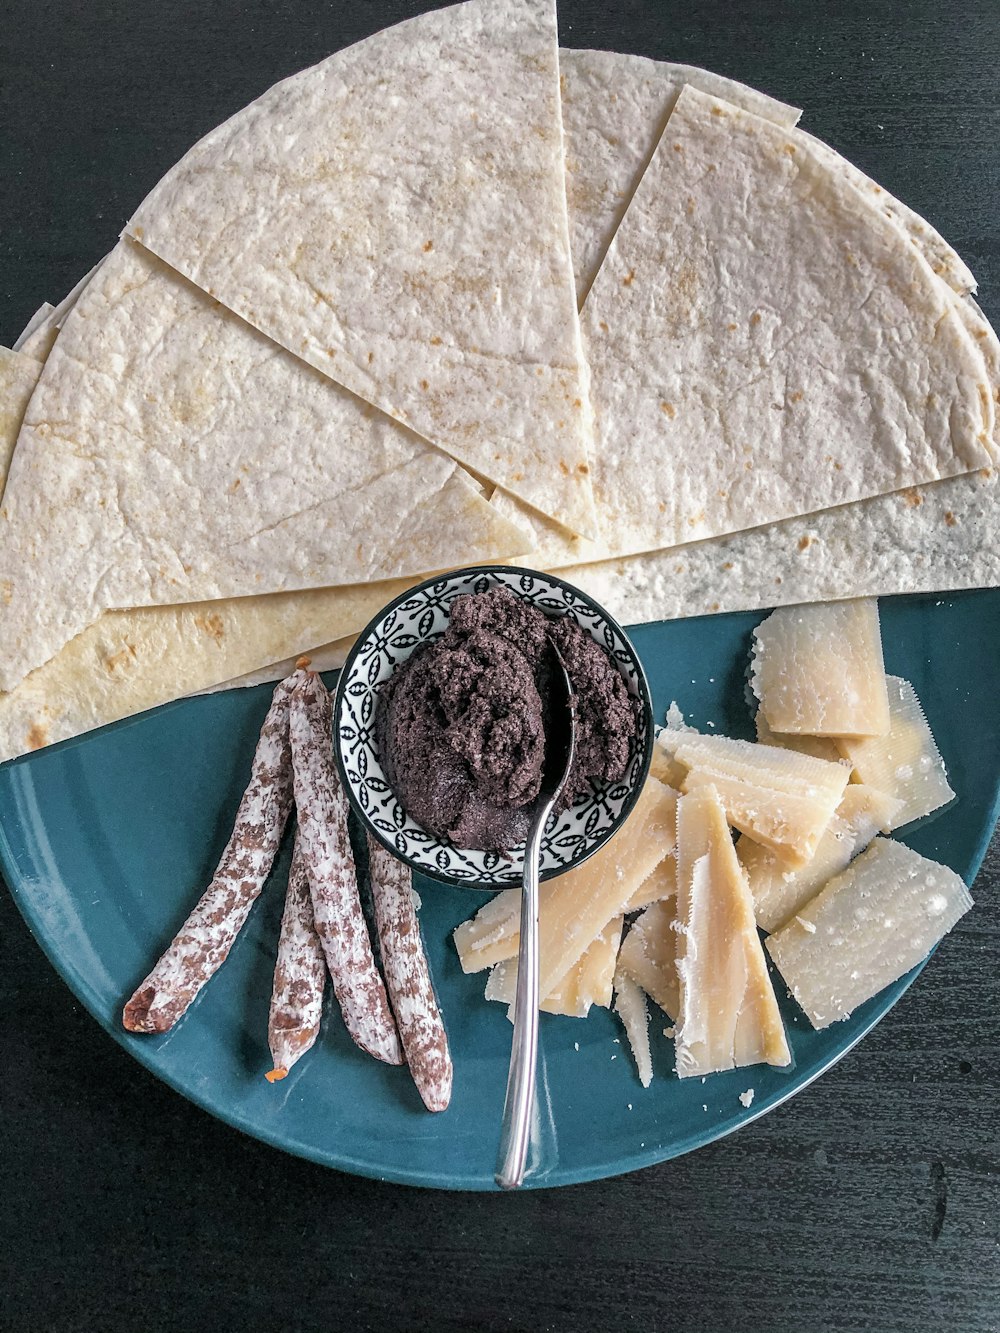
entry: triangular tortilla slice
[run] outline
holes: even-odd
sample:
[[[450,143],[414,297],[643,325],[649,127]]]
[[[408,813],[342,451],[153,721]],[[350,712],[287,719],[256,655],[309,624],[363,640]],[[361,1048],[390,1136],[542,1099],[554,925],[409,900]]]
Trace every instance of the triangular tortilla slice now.
[[[136,244],[124,240],[104,262],[68,316],[28,407],[0,511],[0,542],[4,550],[5,597],[0,603],[0,686],[9,689],[107,610],[357,583],[416,574],[521,552],[530,546],[520,531],[489,507],[479,488],[454,461],[319,374],[233,316]]]
[[[595,491],[610,544],[621,554],[666,547],[973,470],[989,462],[990,394],[983,361],[935,274],[897,227],[801,136],[686,86],[582,310],[597,427],[593,463]]]
[[[797,124],[802,111],[736,81],[699,68],[610,51],[560,49],[560,66],[566,161],[566,187],[572,251],[578,301],[582,305],[681,92],[686,84],[789,128]]]
[[[129,232],[204,290],[312,366],[574,531],[596,535],[586,447],[590,431],[566,217],[554,0],[471,0],[392,27],[277,85],[198,143],[153,190],[130,221]]]

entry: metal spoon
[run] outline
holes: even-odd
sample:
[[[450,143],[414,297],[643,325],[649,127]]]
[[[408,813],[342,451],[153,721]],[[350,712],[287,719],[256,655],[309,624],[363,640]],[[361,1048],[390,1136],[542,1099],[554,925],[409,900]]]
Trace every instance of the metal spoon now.
[[[539,1015],[539,861],[542,836],[572,767],[575,747],[575,696],[565,664],[555,644],[549,641],[555,662],[551,680],[551,719],[546,744],[542,783],[533,820],[527,836],[524,855],[519,949],[512,1046],[495,1177],[500,1188],[511,1189],[521,1186],[525,1172],[535,1094]]]

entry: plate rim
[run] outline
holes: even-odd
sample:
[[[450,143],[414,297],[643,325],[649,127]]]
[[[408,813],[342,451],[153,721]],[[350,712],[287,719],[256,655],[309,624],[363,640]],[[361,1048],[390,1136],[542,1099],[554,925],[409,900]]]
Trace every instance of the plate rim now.
[[[456,1175],[446,1177],[423,1170],[382,1169],[342,1151],[328,1151],[284,1137],[230,1107],[215,1104],[205,1092],[183,1086],[173,1072],[155,1065],[157,1047],[130,1033],[103,1016],[101,998],[90,980],[54,949],[54,944],[24,888],[24,880],[7,834],[8,804],[0,799],[0,870],[10,895],[36,944],[67,988],[106,1034],[162,1083],[217,1120],[273,1148],[326,1167],[371,1180],[411,1187],[486,1194],[502,1192],[489,1179]],[[860,1028],[847,1043],[825,1057],[805,1079],[763,1098],[751,1108],[731,1112],[722,1126],[715,1120],[666,1149],[659,1145],[635,1152],[609,1165],[594,1164],[571,1168],[557,1167],[555,1174],[547,1172],[526,1179],[521,1189],[553,1189],[614,1178],[673,1160],[724,1138],[783,1105],[822,1076],[849,1054],[903,997],[937,951],[937,946],[922,962],[868,1003],[875,1005]],[[968,888],[973,889],[1000,818],[1000,783],[993,792],[979,838],[969,862]],[[11,764],[30,762],[30,754]]]

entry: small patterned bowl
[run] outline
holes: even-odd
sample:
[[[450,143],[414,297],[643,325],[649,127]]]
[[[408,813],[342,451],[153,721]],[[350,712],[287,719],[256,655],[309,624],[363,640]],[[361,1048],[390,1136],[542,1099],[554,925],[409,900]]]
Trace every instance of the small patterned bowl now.
[[[550,616],[569,615],[613,656],[631,695],[640,701],[638,736],[625,777],[619,782],[601,785],[580,797],[550,828],[542,843],[540,877],[546,880],[582,862],[608,841],[629,816],[648,773],[655,738],[648,682],[634,647],[618,624],[586,594],[554,575],[514,567],[491,565],[461,570],[423,582],[388,604],[360,635],[341,670],[334,707],[334,735],[337,764],[350,802],[366,829],[418,873],[453,884],[490,890],[521,884],[523,848],[504,853],[469,850],[433,835],[409,817],[389,786],[379,755],[374,726],[379,688],[419,645],[439,637],[447,627],[453,599],[503,585]]]

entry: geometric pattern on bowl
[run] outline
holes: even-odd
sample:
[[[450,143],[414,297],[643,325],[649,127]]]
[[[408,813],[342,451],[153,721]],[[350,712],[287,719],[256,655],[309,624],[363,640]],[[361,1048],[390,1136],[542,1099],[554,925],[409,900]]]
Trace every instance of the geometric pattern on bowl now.
[[[653,743],[652,709],[645,673],[635,651],[621,627],[591,597],[557,576],[515,567],[491,565],[466,569],[425,581],[386,606],[359,637],[341,672],[335,702],[335,749],[340,774],[352,806],[368,830],[414,870],[432,878],[483,889],[497,889],[521,884],[523,847],[506,854],[461,848],[428,832],[408,815],[389,786],[379,757],[374,724],[379,688],[418,646],[438,638],[448,626],[451,602],[458,596],[504,586],[549,616],[569,615],[609,653],[621,673],[630,695],[640,701],[638,732],[625,776],[619,782],[599,784],[580,796],[548,830],[542,842],[540,876],[549,879],[586,859],[610,838],[630,813],[648,773]]]

